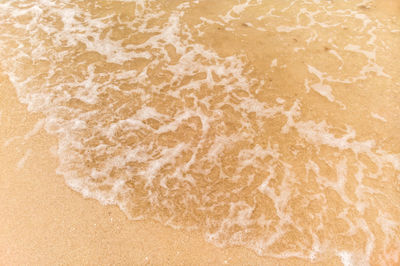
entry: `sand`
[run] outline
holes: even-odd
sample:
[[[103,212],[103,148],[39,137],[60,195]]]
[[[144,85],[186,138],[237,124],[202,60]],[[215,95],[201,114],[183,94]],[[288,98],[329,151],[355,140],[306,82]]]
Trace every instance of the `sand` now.
[[[0,129],[0,219],[0,265],[207,265],[305,265],[305,261],[293,259],[281,260],[257,256],[254,252],[244,248],[218,248],[206,242],[200,232],[181,232],[152,221],[129,221],[123,213],[115,206],[103,206],[94,200],[86,199],[66,186],[63,177],[56,174],[57,158],[50,152],[56,143],[56,139],[49,135],[42,129],[32,136],[25,139],[24,136],[35,128],[35,124],[41,119],[40,115],[31,114],[26,111],[26,106],[18,102],[15,90],[4,75],[0,76],[2,92],[0,99],[1,124]],[[330,260],[331,265],[341,264],[338,260]]]
[[[298,259],[281,260],[259,256],[251,250],[241,247],[219,248],[205,241],[202,232],[189,232],[176,230],[152,221],[131,221],[115,206],[103,206],[98,201],[83,198],[80,194],[71,190],[64,182],[64,178],[56,173],[58,159],[52,152],[58,141],[40,128],[41,115],[28,113],[25,106],[18,101],[15,90],[5,75],[0,74],[0,227],[0,265],[215,265],[309,265],[309,262]],[[386,149],[398,153],[398,142],[392,138],[398,130],[398,126],[391,122],[389,126],[379,128],[379,133],[385,140]],[[383,16],[399,15],[399,4],[394,1],[377,2],[377,12],[381,12]],[[319,262],[315,265],[342,265],[338,257]],[[369,135],[370,128],[361,128],[361,134]],[[398,118],[393,116],[392,121]]]

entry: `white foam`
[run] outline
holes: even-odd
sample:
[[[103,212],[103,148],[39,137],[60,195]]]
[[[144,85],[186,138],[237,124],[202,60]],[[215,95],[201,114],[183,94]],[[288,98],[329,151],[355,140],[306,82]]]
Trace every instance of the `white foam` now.
[[[271,67],[276,67],[277,65],[277,59],[276,58],[272,60],[270,67],[273,68]]]
[[[371,116],[376,119],[383,121],[383,122],[387,122],[387,120],[382,116],[376,113],[371,112]]]
[[[30,131],[24,135],[24,139],[27,140],[32,137],[36,135],[43,127],[45,122],[45,119],[40,119],[34,126],[34,128]]]
[[[17,162],[17,167],[18,169],[22,169],[24,166],[27,160],[28,160],[32,153],[32,149],[28,149],[25,153],[23,157]]]
[[[337,256],[339,256],[344,266],[352,266],[354,265],[352,261],[352,254],[350,252],[346,251],[339,251],[338,253],[337,251]]]
[[[251,40],[252,32],[286,44],[297,33],[305,38],[297,38],[299,47],[285,50],[288,58],[305,60],[306,71],[287,76],[289,83],[303,84],[307,92],[314,91],[330,102],[341,104],[339,94],[335,94],[336,82],[356,88],[356,81],[371,79],[370,71],[384,78],[396,79],[394,70],[378,65],[383,47],[379,41],[388,26],[350,9],[345,10],[323,1],[276,3],[265,4],[260,1],[224,2],[224,12],[201,13],[201,17],[188,17],[186,12],[197,8],[198,1],[179,3],[167,2],[168,9],[156,1],[135,0],[135,17],[126,22],[110,11],[107,15],[93,14],[71,3],[61,6],[50,0],[40,0],[37,5],[25,7],[7,3],[0,4],[0,18],[7,20],[17,30],[0,36],[0,42],[12,56],[5,56],[2,62],[11,82],[17,89],[20,101],[29,104],[29,110],[43,113],[45,117],[24,139],[34,136],[42,128],[59,138],[58,154],[60,161],[58,173],[64,175],[68,185],[86,197],[94,198],[105,204],[116,204],[132,219],[152,218],[175,228],[197,228],[202,224],[209,240],[219,246],[244,245],[260,254],[280,258],[297,257],[317,262],[323,253],[336,250],[344,265],[367,265],[381,242],[373,235],[371,225],[382,229],[384,257],[388,261],[397,255],[390,253],[389,246],[399,246],[395,238],[397,219],[381,209],[375,223],[364,218],[366,211],[379,205],[380,188],[368,186],[368,180],[388,182],[400,167],[400,156],[383,150],[375,136],[362,140],[350,124],[339,134],[344,125],[332,123],[321,111],[315,121],[301,111],[311,94],[288,94],[285,86],[274,87],[265,80],[277,74],[287,74],[295,68],[290,59],[282,65],[281,55],[264,63],[265,69],[253,67],[250,57],[237,53],[223,57],[204,36],[210,37],[217,25],[223,26],[234,42]],[[350,228],[341,235],[349,239],[362,233],[367,238],[360,246],[344,250],[328,236],[321,236],[319,232],[332,229],[325,221],[336,214]],[[39,78],[34,74],[27,76],[20,69],[26,59],[48,61],[50,70]],[[329,199],[325,189],[334,189],[345,206],[344,210],[328,210]],[[319,57],[308,56],[314,45],[325,42],[332,48],[322,63]],[[91,51],[100,56],[97,62],[91,63],[78,59],[77,45],[86,52]],[[352,54],[361,54],[353,73],[341,73],[347,67]],[[318,208],[307,208],[306,218],[297,215],[292,203],[296,199],[295,207],[306,208],[315,202]],[[312,237],[312,241],[305,239],[288,239],[292,229]],[[329,33],[343,30],[341,25],[354,25],[348,37]],[[111,38],[111,31],[122,28],[128,31],[119,41]],[[43,19],[48,14],[63,21],[62,29]],[[189,129],[184,132],[185,142],[176,139],[175,132],[183,126]],[[71,107],[70,101],[80,99],[83,103],[77,108]],[[27,14],[33,18],[22,23],[16,19]],[[244,24],[249,26],[245,36],[237,27]],[[289,249],[276,251],[275,246],[284,243]],[[283,50],[270,46],[265,47],[267,53]],[[384,121],[385,117],[370,112],[371,117]],[[332,69],[325,66],[334,61],[339,67]],[[23,165],[29,155],[25,154],[18,165]],[[129,84],[129,90],[123,90],[121,84]],[[365,156],[376,169],[363,161]],[[28,37],[30,47],[23,43]],[[158,123],[151,127],[148,120]],[[244,52],[250,52],[247,47],[242,46]],[[109,68],[107,63],[118,64]],[[255,18],[253,12],[261,15]]]

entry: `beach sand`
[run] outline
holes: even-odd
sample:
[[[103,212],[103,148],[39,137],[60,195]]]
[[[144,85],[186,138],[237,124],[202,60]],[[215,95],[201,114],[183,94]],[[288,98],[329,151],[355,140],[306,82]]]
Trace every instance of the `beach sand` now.
[[[152,221],[130,221],[116,206],[103,206],[93,199],[85,199],[78,193],[73,191],[65,185],[63,177],[55,174],[58,163],[57,158],[51,153],[52,147],[57,144],[56,139],[48,134],[42,129],[31,137],[27,134],[33,130],[40,116],[26,112],[26,106],[18,102],[15,90],[4,75],[0,75],[2,93],[0,104],[1,120],[0,127],[0,214],[0,265],[305,265],[306,261],[295,259],[282,260],[257,256],[254,252],[244,248],[219,248],[205,241],[203,235],[198,232],[182,232]],[[330,260],[326,265],[338,265],[340,261]]]
[[[366,59],[371,53],[356,46],[345,46],[347,25],[337,33],[339,44],[358,55],[348,55],[344,70],[366,73],[359,71],[365,62],[371,70],[359,83],[347,86],[346,71],[339,71],[341,57],[332,50],[329,30],[322,36],[326,42],[317,41],[308,51],[293,62],[282,51],[292,51],[304,36],[292,34],[284,35],[292,29],[283,27],[279,33],[293,43],[281,48],[281,39],[263,29],[259,30],[249,24],[243,23],[232,23],[243,40],[225,30],[212,24],[205,31],[205,37],[199,33],[197,42],[204,41],[204,48],[208,45],[225,58],[246,46],[248,64],[254,66],[252,74],[270,89],[267,94],[257,93],[258,101],[275,102],[283,108],[282,115],[264,125],[276,131],[274,136],[269,130],[263,137],[275,137],[286,153],[295,152],[287,158],[300,177],[304,177],[306,162],[312,155],[314,143],[334,166],[349,163],[348,181],[341,184],[337,173],[337,183],[321,178],[320,188],[331,184],[338,192],[323,191],[330,200],[328,208],[320,238],[324,241],[341,234],[347,237],[333,239],[335,250],[328,254],[322,254],[318,262],[311,265],[352,265],[343,258],[341,262],[339,249],[348,245],[350,250],[362,249],[361,255],[367,254],[369,245],[377,243],[370,263],[375,266],[383,256],[387,263],[395,262],[399,251],[399,242],[393,237],[400,229],[398,222],[398,205],[400,201],[398,171],[395,160],[400,153],[400,143],[397,137],[400,131],[398,62],[400,58],[397,31],[382,33],[377,41],[386,41],[392,50],[384,54],[384,47],[380,42],[381,56],[376,60]],[[152,220],[132,221],[115,205],[104,206],[96,200],[85,198],[65,184],[64,176],[56,174],[56,170],[60,163],[56,152],[59,139],[47,133],[43,127],[43,114],[28,112],[27,107],[18,100],[16,89],[11,83],[8,76],[0,68],[0,265],[310,265],[311,261],[293,258],[281,259],[258,256],[254,251],[242,246],[220,248],[206,241],[204,232],[200,230],[191,231],[177,230]],[[399,24],[400,5],[398,1],[376,1],[370,6],[377,18],[393,17],[391,26]],[[296,98],[303,100],[302,119],[291,124],[300,132],[302,125],[304,130],[303,135],[292,132],[281,134],[290,121],[289,103],[296,105]],[[329,86],[322,86],[322,82],[337,82],[330,76],[320,75],[314,68],[301,65],[300,60],[314,61],[344,80],[331,92]],[[352,150],[362,147],[371,139],[386,152],[369,151],[366,156],[354,159],[350,151],[343,151],[340,146],[344,141]],[[323,142],[325,120],[334,127],[331,148],[312,142],[316,139]],[[314,228],[305,217],[306,213],[294,198],[292,203],[297,211],[294,216],[313,232]],[[22,62],[26,69],[19,71],[14,70],[16,76],[26,76],[43,70],[38,68],[29,69],[29,63]],[[366,172],[362,190],[355,169],[356,165]],[[379,161],[379,171],[384,171],[377,181],[368,177],[375,173]],[[357,137],[349,141],[344,137],[351,134],[348,124],[357,132]],[[301,138],[309,142],[306,150],[294,143]],[[359,228],[359,234],[347,234],[349,225]],[[380,65],[394,77],[389,80],[379,69]],[[326,175],[335,180],[338,167]],[[62,73],[66,76],[74,71],[66,66]],[[289,237],[289,244],[296,243],[297,234]],[[361,6],[357,9],[369,13],[370,7]],[[113,73],[115,65],[111,64],[105,73]],[[374,43],[374,28],[367,32]],[[306,251],[314,248],[314,238],[308,245]],[[310,90],[305,74],[315,86]],[[362,208],[371,197],[371,208]],[[385,215],[393,215],[394,219],[380,216],[382,209]],[[247,37],[248,29],[253,29],[254,36]],[[231,191],[228,185],[219,189],[223,191]],[[141,67],[139,61],[138,66],[126,64],[128,68]],[[318,206],[308,208],[313,211],[324,206]],[[213,8],[206,7],[206,11],[212,14]],[[331,62],[324,59],[329,52]],[[10,52],[15,45],[10,40]],[[266,53],[265,47],[271,48],[270,54]],[[260,138],[254,142],[265,144]],[[314,183],[304,183],[311,188]],[[267,44],[256,41],[265,39]],[[343,160],[335,164],[340,156]],[[387,222],[378,223],[379,218]],[[5,59],[7,51],[1,54]],[[254,16],[250,13],[248,19]],[[353,197],[347,198],[347,193]],[[335,219],[340,216],[345,219]]]

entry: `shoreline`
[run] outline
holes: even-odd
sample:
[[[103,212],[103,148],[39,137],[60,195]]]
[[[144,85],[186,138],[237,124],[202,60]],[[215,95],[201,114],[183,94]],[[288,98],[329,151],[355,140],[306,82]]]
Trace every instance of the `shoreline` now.
[[[0,212],[5,214],[0,219],[2,240],[0,242],[0,249],[4,251],[0,256],[0,264],[10,265],[35,264],[45,265],[56,264],[76,264],[161,265],[225,265],[301,265],[310,264],[303,260],[290,258],[283,260],[259,256],[249,249],[242,247],[219,248],[205,241],[201,233],[177,230],[151,221],[130,221],[117,206],[104,206],[92,199],[85,199],[78,193],[73,191],[65,184],[63,177],[56,175],[55,170],[59,161],[51,152],[51,148],[58,143],[55,138],[49,135],[42,129],[25,140],[23,136],[30,132],[40,118],[39,114],[29,114],[24,104],[18,103],[15,90],[2,74],[0,83],[4,93],[0,103],[1,117],[1,131],[0,138],[1,152],[0,169],[2,169],[0,179]],[[340,264],[339,260],[330,260],[331,266]],[[4,145],[8,140],[8,145]]]
[[[38,9],[13,6],[13,2],[3,4],[1,32],[3,48],[0,70],[0,210],[0,265],[82,265],[345,265],[394,264],[399,261],[400,242],[396,236],[400,231],[400,191],[397,187],[400,175],[400,142],[396,137],[400,131],[400,69],[397,64],[400,60],[400,2],[359,1],[358,5],[348,2],[294,3],[284,7],[278,2],[237,5],[227,1],[211,5],[206,1],[186,5],[167,1],[153,4],[72,2],[60,8],[57,1],[50,1],[54,6],[40,1]],[[128,220],[136,214],[161,219],[167,223]],[[172,227],[188,224],[203,228],[192,232]],[[254,247],[241,246],[218,248],[218,243],[235,243]],[[259,255],[264,254],[304,257],[280,259]],[[115,198],[127,214],[114,205],[101,205],[112,202]]]

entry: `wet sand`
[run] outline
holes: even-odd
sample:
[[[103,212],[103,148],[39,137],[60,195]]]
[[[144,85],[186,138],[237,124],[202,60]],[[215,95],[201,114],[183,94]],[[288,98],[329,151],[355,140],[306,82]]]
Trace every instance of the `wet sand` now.
[[[254,19],[256,13],[268,7],[268,3],[243,13],[238,21],[235,12],[229,11],[225,17],[216,16],[231,7],[228,0],[213,9],[205,2],[179,18],[175,2],[165,2],[162,8],[169,15],[158,22],[165,32],[190,28],[185,34],[176,35],[176,48],[166,44],[171,36],[163,34],[149,49],[168,64],[153,65],[139,44],[149,38],[146,34],[129,37],[133,30],[110,20],[103,25],[97,21],[97,6],[88,5],[93,23],[112,35],[103,34],[97,29],[82,37],[80,16],[70,17],[75,28],[71,35],[31,34],[37,43],[24,39],[25,33],[3,27],[2,36],[15,36],[36,61],[34,67],[11,39],[1,39],[8,47],[0,54],[5,61],[0,72],[0,214],[0,251],[0,265],[96,265],[100,264],[141,265],[309,265],[317,253],[318,265],[338,265],[363,261],[375,265],[396,263],[400,245],[395,236],[400,230],[398,219],[400,196],[398,188],[400,143],[397,137],[400,129],[399,54],[398,32],[400,5],[397,1],[378,1],[352,8],[358,17],[333,9],[340,26],[329,26],[329,17],[321,17],[299,5],[288,17],[299,11],[300,25],[289,20],[285,26],[272,14],[262,23]],[[121,130],[108,138],[122,148],[115,149],[116,159],[123,148],[130,148],[150,134],[156,141],[143,144],[146,149],[155,143],[164,148],[163,155],[175,150],[177,155],[163,156],[162,167],[155,171],[160,152],[143,164],[138,156],[120,165],[121,172],[110,171],[111,183],[133,168],[122,189],[133,191],[127,198],[117,198],[124,194],[113,193],[110,200],[122,205],[133,203],[123,211],[114,206],[105,206],[70,189],[65,183],[88,196],[107,203],[110,187],[96,172],[96,163],[102,167],[109,163],[109,158],[96,149],[104,139],[99,137],[75,154],[73,143],[89,143],[90,136],[98,133],[90,125],[83,134],[78,127],[99,120],[99,131],[121,124]],[[143,106],[138,99],[140,92],[157,111],[152,119],[138,118],[136,126],[146,124],[146,130],[124,123],[126,117],[135,117]],[[191,163],[190,154],[170,147],[187,142],[189,148],[203,147],[201,156],[207,157],[207,148],[220,155]],[[102,95],[95,89],[103,86],[109,74],[111,87],[135,91],[129,103],[134,110],[114,109],[128,97],[107,87]],[[128,21],[132,19],[120,4],[104,3],[100,13],[108,21],[115,12]],[[280,256],[287,251],[294,256],[306,257],[310,260],[261,257],[244,245],[258,251]],[[199,171],[221,159],[221,175],[205,174]],[[215,243],[241,243],[241,247],[218,248],[204,239],[209,230]],[[225,195],[224,210],[204,211],[210,202],[219,205],[219,193]],[[196,231],[176,230],[150,219],[160,220],[173,226],[199,225]],[[76,138],[69,139],[57,132],[59,120],[65,122],[65,132]],[[42,24],[60,30],[60,23],[48,16]],[[60,95],[55,81],[61,81],[72,100]],[[152,191],[136,174],[140,175],[146,169],[144,177],[155,181]],[[193,47],[202,51],[185,63],[185,53],[193,51]],[[129,55],[137,49],[143,61],[114,55]],[[335,31],[318,29],[320,40],[315,35],[315,25],[327,25]],[[20,100],[29,102],[31,110],[43,111],[46,115],[30,113]],[[127,220],[132,213],[150,218],[143,221]],[[106,49],[92,41],[96,33],[104,44],[112,44]],[[231,141],[225,150],[219,144],[229,142],[233,133],[238,133],[238,142]],[[237,172],[237,164],[250,161],[247,171]],[[51,48],[63,55],[47,62],[41,58],[53,56]],[[187,176],[194,175],[198,186],[188,187]],[[172,171],[180,166],[185,175],[180,180]],[[170,81],[158,95],[152,86],[161,86],[165,80]],[[218,232],[212,222],[206,226],[208,214],[221,227]],[[278,233],[276,245],[267,244],[272,233]],[[185,67],[188,62],[200,72],[195,76]],[[144,66],[149,67],[149,78],[138,75]],[[203,202],[189,200],[204,194],[211,196]],[[43,118],[47,118],[48,127],[58,138],[45,132]],[[203,70],[215,66],[216,71],[208,76]],[[197,20],[203,13],[216,20]],[[15,20],[26,24],[29,19],[22,15]],[[386,29],[374,19],[381,19],[391,27]],[[84,108],[95,113],[94,117],[84,116]],[[189,204],[181,209],[181,199],[186,196]],[[64,176],[55,174],[60,165],[64,167]],[[182,109],[193,119],[180,118]],[[163,199],[169,202],[169,210],[160,204]],[[122,38],[128,44],[122,49],[118,40]],[[13,77],[16,88],[10,82],[5,70]],[[7,57],[8,49],[16,57],[17,61]],[[213,58],[205,66],[203,55]],[[34,98],[36,92],[50,98]],[[205,130],[207,118],[214,124]],[[277,150],[281,160],[271,159]],[[150,194],[161,195],[158,203]],[[74,46],[74,38],[85,43]],[[341,14],[347,14],[349,20],[341,20]],[[77,176],[70,175],[76,168],[80,171]],[[249,131],[238,132],[243,124]],[[138,135],[128,141],[131,131]],[[162,122],[167,131],[158,130]],[[95,103],[100,94],[100,109]],[[201,99],[198,107],[194,107],[195,100]],[[54,68],[60,71],[46,76]],[[42,39],[47,49],[40,49]],[[55,38],[62,46],[53,45]],[[84,158],[86,165],[80,163],[79,158]],[[16,89],[22,94],[17,100]],[[76,121],[74,114],[83,115]],[[235,180],[230,183],[224,175]],[[84,94],[94,87],[93,93]],[[204,98],[208,105],[201,105]]]
[[[5,76],[1,74],[0,83],[2,94],[0,101],[1,122],[0,133],[0,214],[0,265],[7,265],[212,265],[306,265],[306,261],[295,259],[282,260],[258,256],[252,251],[241,247],[220,249],[205,241],[203,235],[198,232],[181,232],[152,221],[130,221],[117,207],[100,205],[97,201],[83,198],[79,193],[73,191],[66,186],[63,177],[55,174],[58,163],[57,157],[49,151],[58,143],[55,138],[40,129],[33,137],[23,138],[27,133],[31,132],[41,115],[32,115],[26,111],[26,106],[18,102],[15,91]],[[336,257],[320,265],[336,265],[341,264]],[[26,160],[21,161],[25,156]]]

